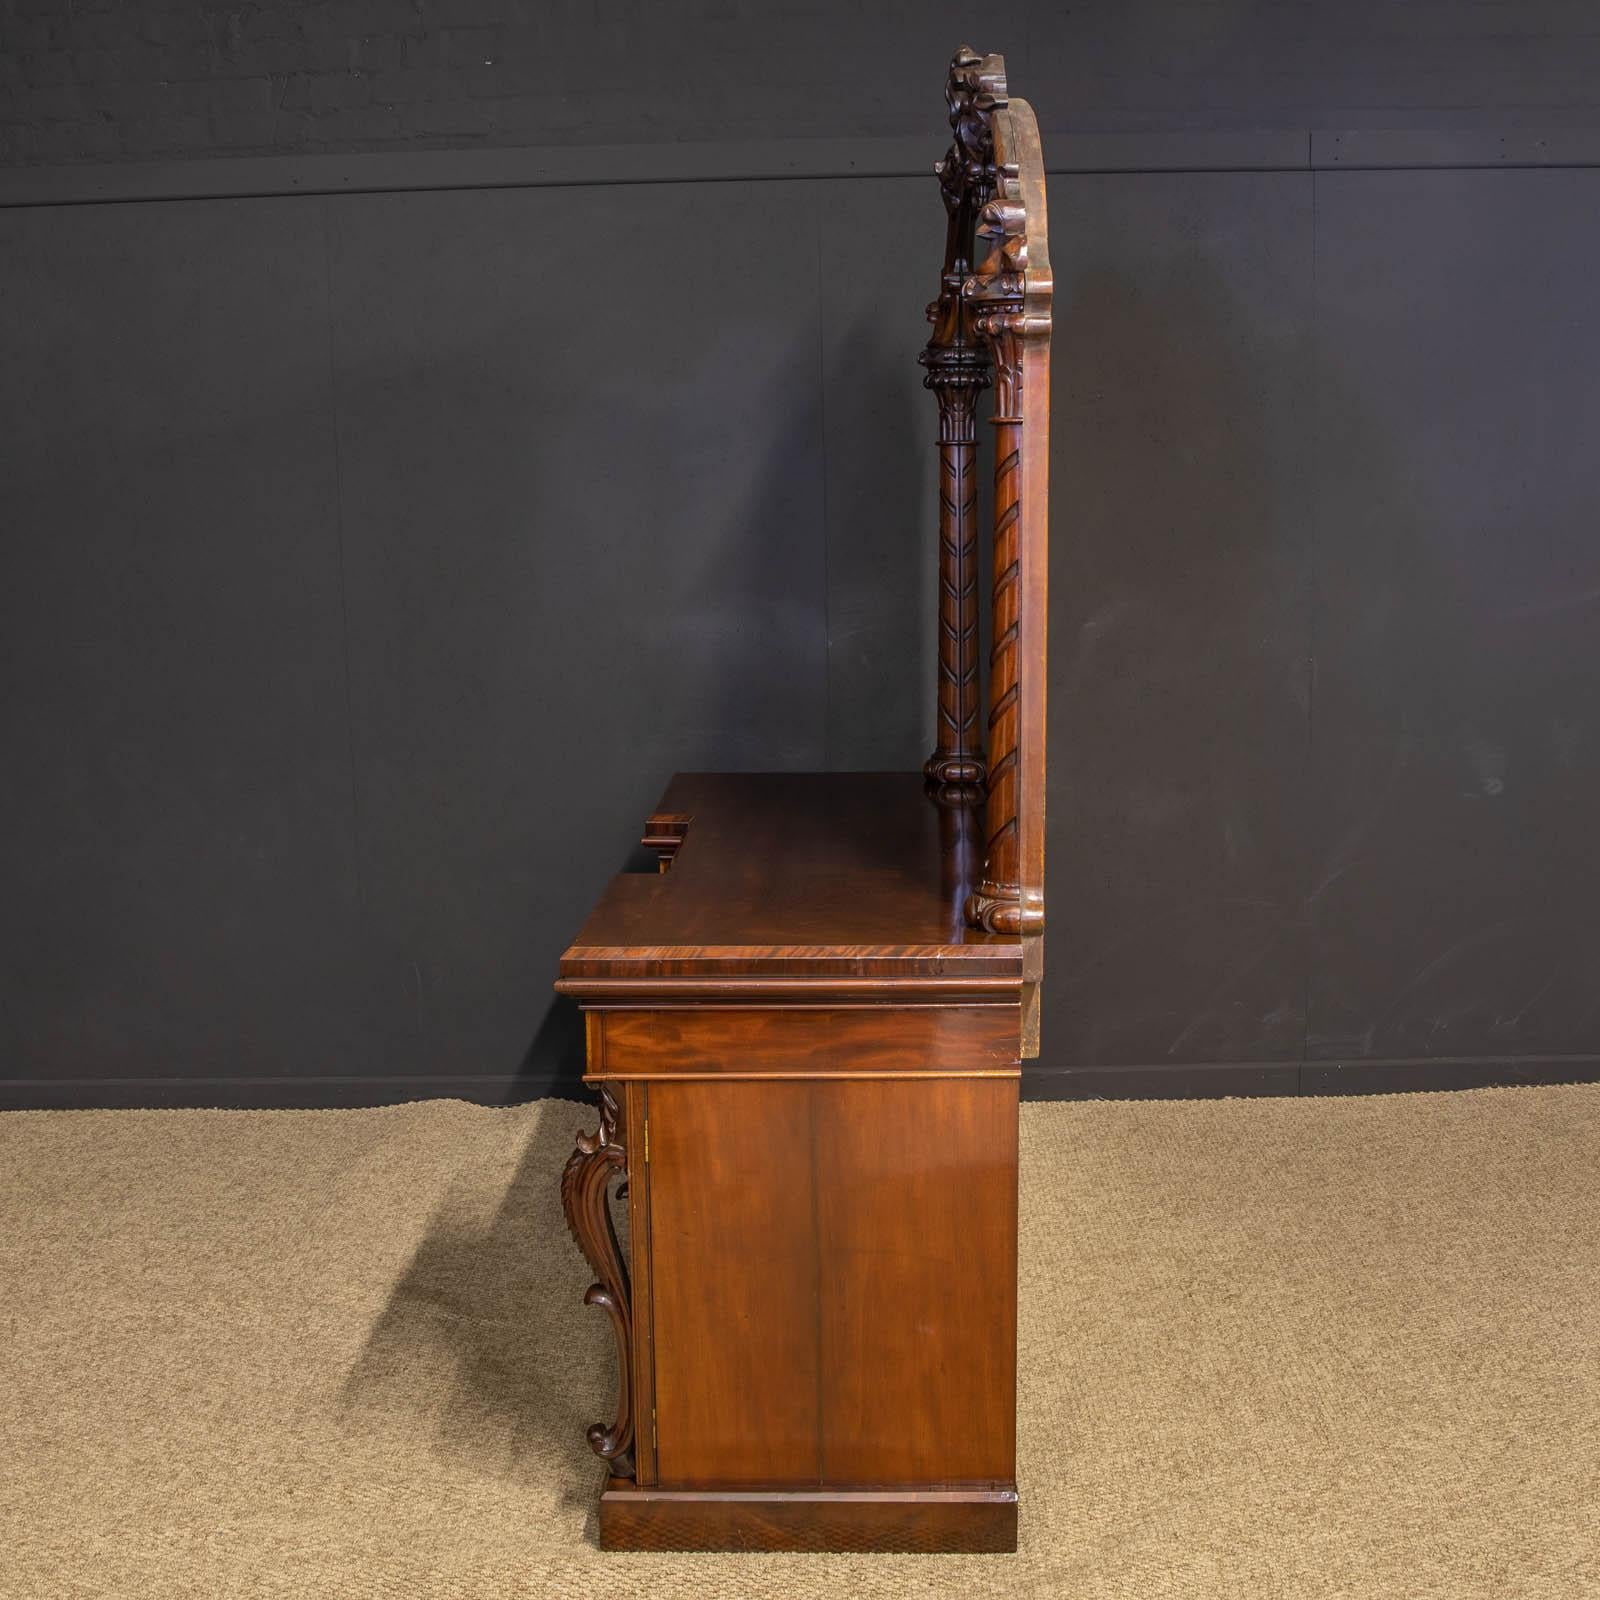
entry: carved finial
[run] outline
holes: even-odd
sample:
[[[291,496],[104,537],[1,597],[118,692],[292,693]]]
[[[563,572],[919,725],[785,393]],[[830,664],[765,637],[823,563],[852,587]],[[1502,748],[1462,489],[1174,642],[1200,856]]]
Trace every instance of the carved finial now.
[[[946,204],[953,214],[967,197],[980,206],[992,185],[993,141],[990,120],[995,109],[1008,104],[1004,60],[1000,55],[981,56],[965,43],[956,50],[949,67],[946,98],[954,141],[948,155],[935,169],[940,178]],[[972,196],[967,191],[980,188],[984,193]]]

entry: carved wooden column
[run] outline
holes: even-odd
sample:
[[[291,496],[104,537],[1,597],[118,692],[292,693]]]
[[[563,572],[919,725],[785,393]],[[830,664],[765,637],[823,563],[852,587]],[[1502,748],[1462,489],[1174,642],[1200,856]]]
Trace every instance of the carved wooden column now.
[[[1026,302],[1027,215],[1016,188],[1017,168],[1003,164],[997,169],[997,194],[981,212],[976,238],[985,247],[979,269],[963,284],[963,298],[974,311],[973,328],[988,343],[994,371],[996,448],[993,532],[985,864],[982,879],[967,903],[967,920],[991,932],[1030,936],[1043,932],[1042,897],[1030,878],[1031,894],[1025,893],[1022,832],[1024,713],[1023,697],[1024,595],[1031,589],[1033,605],[1041,604],[1043,573],[1025,585],[1024,428],[1026,349],[1030,336],[1048,337],[1049,316],[1029,312]],[[1042,754],[1042,678],[1031,685],[1037,727],[1028,730]],[[1029,795],[1034,827],[1042,833],[1042,774],[1032,774],[1039,793]],[[1048,396],[1034,397],[1047,418]],[[1033,620],[1030,631],[1039,635],[1043,616]],[[1042,463],[1033,462],[1034,474],[1043,473]]]
[[[923,768],[930,786],[953,798],[978,798],[985,774],[979,725],[979,676],[976,424],[977,394],[988,384],[987,361],[981,349],[965,340],[963,328],[955,342],[932,341],[921,358],[928,369],[925,385],[934,392],[939,408],[939,636],[936,747]]]
[[[942,803],[971,803],[981,799],[985,768],[979,722],[976,419],[978,394],[989,382],[987,349],[972,327],[972,312],[962,293],[972,266],[977,216],[993,190],[991,117],[997,94],[1003,103],[1005,81],[997,58],[984,58],[964,45],[951,61],[946,97],[954,140],[945,158],[936,165],[948,218],[945,256],[939,297],[927,309],[934,330],[920,358],[939,407],[939,629],[936,746],[923,768],[929,787]]]
[[[1018,653],[1020,629],[1021,363],[1010,315],[994,311],[978,319],[978,328],[990,341],[995,363],[995,472],[991,602],[992,628],[989,673],[988,755],[984,877],[968,903],[969,918],[989,931],[1018,934],[1022,931],[1018,821],[1020,738]]]
[[[584,1304],[602,1306],[610,1316],[618,1347],[619,1377],[617,1415],[609,1426],[597,1422],[587,1430],[587,1438],[595,1453],[609,1463],[614,1477],[634,1477],[631,1351],[631,1294],[629,1277],[610,1211],[608,1191],[613,1179],[626,1177],[627,1157],[619,1127],[618,1107],[610,1087],[601,1087],[601,1123],[595,1135],[578,1134],[577,1147],[562,1173],[561,1194],[569,1229],[599,1279],[585,1293]]]

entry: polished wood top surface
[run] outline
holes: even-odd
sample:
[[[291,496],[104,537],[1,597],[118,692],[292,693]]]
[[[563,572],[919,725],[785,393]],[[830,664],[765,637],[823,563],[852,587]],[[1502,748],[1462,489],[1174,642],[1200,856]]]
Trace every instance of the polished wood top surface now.
[[[943,989],[1015,1003],[1022,976],[1022,945],[1017,938],[967,927],[962,906],[981,866],[981,815],[971,807],[937,805],[925,794],[923,774],[833,773],[829,774],[683,774],[673,779],[645,830],[650,843],[678,832],[669,871],[621,873],[609,886],[562,961],[559,989],[591,999],[617,995],[628,982],[733,992],[742,984],[779,988],[826,982],[830,992],[868,997],[903,985],[933,994]]]

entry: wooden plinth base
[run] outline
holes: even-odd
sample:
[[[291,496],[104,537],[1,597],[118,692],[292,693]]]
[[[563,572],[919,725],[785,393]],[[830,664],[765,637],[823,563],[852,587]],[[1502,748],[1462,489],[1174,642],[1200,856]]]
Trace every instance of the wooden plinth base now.
[[[1018,1497],[1014,1489],[871,1491],[821,1490],[780,1491],[670,1490],[637,1487],[632,1481],[609,1477],[601,1497],[599,1519],[602,1550],[996,1553],[1016,1550]]]

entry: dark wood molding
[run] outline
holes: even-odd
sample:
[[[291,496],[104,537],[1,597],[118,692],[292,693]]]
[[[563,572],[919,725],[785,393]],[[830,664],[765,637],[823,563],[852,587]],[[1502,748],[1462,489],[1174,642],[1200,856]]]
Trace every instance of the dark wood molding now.
[[[1020,978],[1002,973],[898,974],[891,969],[874,975],[853,976],[842,973],[814,977],[754,974],[620,975],[587,976],[577,972],[557,981],[556,991],[599,1003],[661,1003],[744,1002],[765,1003],[783,999],[817,1005],[939,1003],[1016,1005]]]
[[[594,1423],[586,1433],[591,1447],[620,1478],[633,1476],[632,1335],[631,1294],[628,1271],[611,1216],[608,1191],[612,1182],[627,1177],[628,1165],[617,1101],[610,1088],[600,1087],[601,1118],[596,1134],[577,1134],[576,1149],[563,1171],[560,1188],[563,1207],[570,1231],[598,1278],[584,1295],[584,1303],[606,1310],[616,1335],[619,1368],[617,1412],[611,1424]]]

